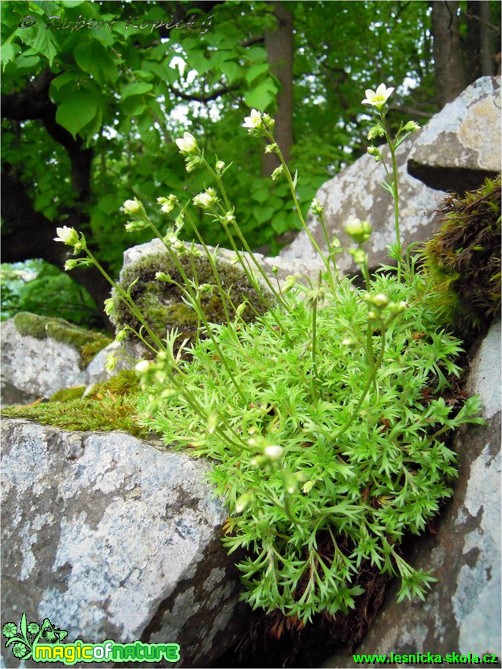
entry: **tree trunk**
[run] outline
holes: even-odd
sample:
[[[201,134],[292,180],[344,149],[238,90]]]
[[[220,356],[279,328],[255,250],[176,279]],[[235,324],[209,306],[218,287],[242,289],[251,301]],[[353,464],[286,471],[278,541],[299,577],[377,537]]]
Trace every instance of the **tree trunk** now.
[[[293,30],[293,18],[291,13],[281,2],[275,1],[272,4],[278,27],[272,31],[265,31],[265,45],[271,72],[279,80],[280,88],[277,100],[277,112],[275,116],[275,134],[276,140],[286,160],[289,160],[290,150],[293,140],[292,115],[293,45],[294,41]],[[276,154],[264,154],[263,163],[263,175],[268,176],[280,164]]]
[[[490,1],[486,2],[480,2],[480,54],[481,76],[493,76],[495,73],[495,46],[490,21]]]
[[[4,223],[2,234],[2,261],[11,263],[39,257],[63,270],[69,248],[54,241],[57,224],[46,219],[40,212],[36,212],[23,184],[7,163],[2,174],[2,215]],[[111,295],[111,287],[95,267],[74,269],[70,274],[71,278],[86,288],[98,307],[101,315],[101,324],[111,331],[111,325],[103,311],[103,301]],[[70,211],[64,225],[79,228],[80,217],[78,211]]]
[[[457,12],[459,7],[459,0],[434,0],[432,4],[431,24],[434,43],[434,52],[436,85],[438,101],[443,106],[457,97],[468,85],[462,53],[462,48],[458,24]]]

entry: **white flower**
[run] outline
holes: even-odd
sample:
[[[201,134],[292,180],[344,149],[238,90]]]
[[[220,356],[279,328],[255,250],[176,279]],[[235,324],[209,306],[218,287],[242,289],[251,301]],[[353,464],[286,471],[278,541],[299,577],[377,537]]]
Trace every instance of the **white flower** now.
[[[142,208],[141,202],[135,198],[131,200],[126,200],[123,204],[122,208],[123,212],[129,215],[135,215],[140,213]]]
[[[379,109],[385,104],[387,100],[394,91],[394,87],[386,88],[385,84],[380,84],[375,91],[368,89],[365,92],[366,98],[362,102],[362,104],[368,104],[374,106]]]
[[[167,214],[171,213],[175,207],[178,203],[178,198],[174,195],[170,195],[167,197],[161,197],[157,198],[157,203],[161,205],[161,211]]]
[[[254,109],[251,109],[250,116],[246,117],[243,126],[249,130],[253,130],[261,127],[262,123],[262,117],[260,112]]]
[[[210,208],[217,200],[216,193],[213,188],[209,188],[204,192],[200,193],[193,198],[193,205],[206,209]]]
[[[74,246],[79,241],[78,232],[73,228],[65,226],[61,227],[58,227],[56,231],[58,236],[53,240],[61,242],[70,246]]]
[[[183,138],[179,138],[175,140],[177,145],[179,149],[182,154],[189,154],[194,153],[197,148],[197,142],[193,135],[185,131]]]
[[[225,168],[225,164],[224,161],[218,160],[215,165],[216,174],[221,175]]]
[[[269,460],[276,461],[282,457],[283,453],[283,448],[279,445],[269,445],[264,448],[264,454]]]

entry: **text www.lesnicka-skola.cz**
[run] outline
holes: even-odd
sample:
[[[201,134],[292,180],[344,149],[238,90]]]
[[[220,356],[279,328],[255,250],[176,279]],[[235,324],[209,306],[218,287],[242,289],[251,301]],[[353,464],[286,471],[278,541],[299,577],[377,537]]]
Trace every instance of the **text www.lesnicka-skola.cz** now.
[[[400,664],[427,665],[444,664],[460,665],[463,664],[486,665],[498,664],[499,660],[498,655],[487,653],[480,655],[470,653],[464,654],[453,652],[444,655],[428,652],[418,652],[410,654],[400,654],[392,652],[389,654],[353,654],[353,661],[357,664],[385,664],[389,663]]]

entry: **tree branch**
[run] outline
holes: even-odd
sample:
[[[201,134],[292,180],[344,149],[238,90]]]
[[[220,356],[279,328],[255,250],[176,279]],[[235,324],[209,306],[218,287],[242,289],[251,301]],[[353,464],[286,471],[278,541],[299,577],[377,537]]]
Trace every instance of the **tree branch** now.
[[[188,94],[169,84],[169,90],[175,95],[183,100],[200,102],[205,103],[216,99],[228,93],[239,89],[239,85],[223,86],[208,94]]]

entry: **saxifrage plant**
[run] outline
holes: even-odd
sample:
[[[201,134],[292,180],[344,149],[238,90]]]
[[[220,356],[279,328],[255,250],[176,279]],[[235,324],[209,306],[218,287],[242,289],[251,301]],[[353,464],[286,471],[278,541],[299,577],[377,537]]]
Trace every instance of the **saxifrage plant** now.
[[[174,226],[159,232],[137,199],[125,201],[124,210],[131,218],[128,229],[150,228],[162,241],[179,275],[177,279],[160,271],[158,281],[174,282],[198,319],[201,336],[191,347],[186,360],[175,329],[164,338],[152,331],[131,297],[132,287],[114,284],[115,294],[107,306],[113,312],[117,298],[127,305],[139,325],[119,332],[119,340],[132,330],[157,356],[154,362],[144,360],[137,365],[144,386],[136,407],[142,426],[160,433],[166,446],[176,445],[215,462],[210,478],[229,511],[223,540],[230,553],[242,549],[247,556],[238,563],[245,589],[242,596],[251,606],[284,613],[306,623],[316,612],[348,612],[362,592],[356,576],[367,565],[402,579],[398,599],[422,597],[435,577],[406,563],[399,548],[407,534],[419,534],[452,491],[456,456],[445,440],[450,431],[465,423],[481,423],[478,400],[470,397],[458,411],[442,397],[461,372],[456,360],[462,343],[444,329],[434,298],[434,288],[429,276],[417,270],[415,261],[404,255],[399,231],[399,200],[395,151],[408,134],[419,127],[413,122],[402,124],[396,136],[391,137],[386,119],[387,101],[394,89],[381,85],[363,101],[378,113],[368,138],[386,137],[391,153],[391,166],[385,166],[386,187],[394,198],[396,241],[389,254],[397,266],[383,267],[371,278],[364,246],[372,232],[367,221],[349,221],[346,228],[356,245],[350,252],[361,269],[365,287],[359,290],[335,269],[341,243],[328,237],[321,206],[314,200],[312,207],[320,222],[328,251],[322,252],[305,222],[296,194],[298,175],[292,176],[273,137],[273,118],[253,110],[243,125],[251,135],[267,140],[266,151],[276,153],[281,163],[271,178],[287,180],[301,224],[325,265],[317,280],[303,285],[292,276],[284,283],[270,279],[247,246],[224,188],[223,175],[229,167],[219,160],[212,166],[190,132],[176,141],[190,171],[205,167],[213,184],[184,205],[174,196],[158,198],[162,211],[174,218]],[[177,236],[187,218],[198,234],[190,204],[201,209],[226,232],[235,257],[267,311],[249,324],[241,316],[248,303],[235,304],[219,278],[215,252],[209,249],[200,235],[201,248],[210,262],[214,280],[200,284],[181,261],[188,249]],[[67,267],[96,262],[83,235],[70,228],[58,228],[59,239],[87,257],[68,260]],[[214,292],[220,296],[226,317],[224,324],[209,323],[201,306],[201,295]],[[368,151],[383,163],[383,154],[374,146]]]

